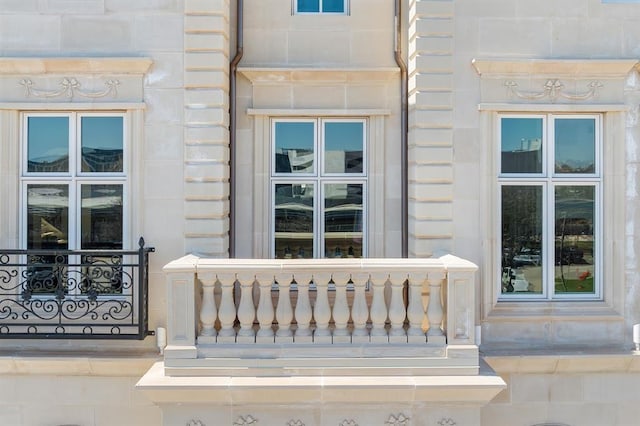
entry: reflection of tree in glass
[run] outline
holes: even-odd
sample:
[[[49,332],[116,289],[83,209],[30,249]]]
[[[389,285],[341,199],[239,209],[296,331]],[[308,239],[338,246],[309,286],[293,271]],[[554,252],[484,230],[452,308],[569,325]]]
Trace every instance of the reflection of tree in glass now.
[[[524,249],[541,250],[542,220],[541,216],[542,188],[538,186],[503,186],[502,191],[502,206],[503,266],[513,266],[513,257]]]

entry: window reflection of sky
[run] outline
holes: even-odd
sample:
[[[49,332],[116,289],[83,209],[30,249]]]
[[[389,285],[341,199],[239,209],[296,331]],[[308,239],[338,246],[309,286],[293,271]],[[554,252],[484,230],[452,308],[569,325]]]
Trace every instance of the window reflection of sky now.
[[[501,121],[501,148],[503,152],[519,151],[527,148],[522,143],[536,139],[542,140],[542,126],[543,120],[539,118],[503,118]]]
[[[574,169],[585,169],[595,164],[595,120],[591,119],[567,119],[555,119],[555,159],[556,167],[564,165],[568,165]],[[584,171],[594,172],[593,169]]]
[[[275,125],[275,130],[276,152],[281,153],[290,150],[313,152],[314,146],[314,123],[310,122],[277,122]]]
[[[82,144],[83,148],[90,148],[106,150],[122,150],[123,146],[123,117],[82,117]]]
[[[560,118],[555,120],[555,153],[557,165],[567,164],[574,167],[585,167],[595,164],[595,120],[580,118]],[[506,152],[528,150],[530,146],[529,141],[542,138],[542,126],[543,120],[539,118],[502,118],[501,123],[501,151]]]
[[[325,147],[326,151],[362,151],[363,147],[363,123],[357,122],[327,122],[325,125]]]
[[[28,117],[28,160],[38,162],[46,161],[51,162],[68,156],[69,134],[69,122],[67,117]]]

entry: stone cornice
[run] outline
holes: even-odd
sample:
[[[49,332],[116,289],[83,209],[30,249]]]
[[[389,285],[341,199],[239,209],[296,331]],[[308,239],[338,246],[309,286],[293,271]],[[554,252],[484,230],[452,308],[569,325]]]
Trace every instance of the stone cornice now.
[[[487,59],[477,58],[472,60],[472,64],[478,74],[483,77],[551,76],[558,77],[597,78],[623,78],[636,67],[639,66],[639,61],[634,59]]]
[[[80,57],[56,58],[29,58],[17,57],[9,58],[5,57],[0,59],[0,75],[28,75],[51,74],[114,74],[118,75],[127,74],[145,74],[150,68],[153,62],[150,58],[122,57],[94,57],[90,58]]]
[[[301,67],[239,67],[238,72],[248,78],[252,83],[257,84],[294,83],[319,83],[323,82],[336,83],[356,83],[360,81],[387,81],[399,75],[399,68],[323,68]]]

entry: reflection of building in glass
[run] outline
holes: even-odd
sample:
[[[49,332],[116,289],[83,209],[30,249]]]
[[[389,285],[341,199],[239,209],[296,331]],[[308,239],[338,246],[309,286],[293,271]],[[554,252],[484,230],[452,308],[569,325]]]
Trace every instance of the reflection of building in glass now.
[[[67,155],[54,159],[40,159],[28,160],[28,171],[37,173],[54,172],[64,172],[68,170],[69,164],[69,159],[68,155]]]
[[[90,148],[83,148],[82,153],[82,170],[85,172],[119,172],[123,171],[123,149],[114,149],[110,150]]]
[[[538,138],[534,139],[521,139],[520,149],[509,151],[501,151],[502,171],[504,173],[516,173],[539,172],[539,166],[542,160],[542,143],[541,139]]]

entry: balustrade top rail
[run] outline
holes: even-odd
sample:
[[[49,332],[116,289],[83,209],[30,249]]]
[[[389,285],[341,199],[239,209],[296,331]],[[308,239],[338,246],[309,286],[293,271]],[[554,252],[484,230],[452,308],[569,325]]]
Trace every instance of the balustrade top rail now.
[[[175,301],[169,305],[168,342],[170,346],[225,344],[258,344],[288,343],[322,344],[415,343],[440,344],[474,344],[474,287],[476,266],[471,262],[449,255],[438,258],[419,259],[209,259],[190,255],[170,263],[164,269],[168,279],[170,300]],[[194,324],[189,318],[197,318]]]
[[[148,257],[153,248],[144,246],[144,240],[140,237],[138,250],[36,250],[0,249],[0,338],[130,339],[143,339],[152,332],[148,330]]]

